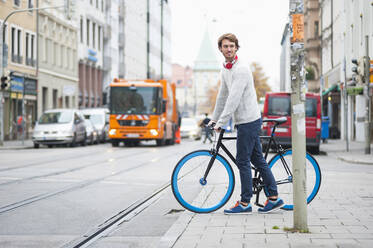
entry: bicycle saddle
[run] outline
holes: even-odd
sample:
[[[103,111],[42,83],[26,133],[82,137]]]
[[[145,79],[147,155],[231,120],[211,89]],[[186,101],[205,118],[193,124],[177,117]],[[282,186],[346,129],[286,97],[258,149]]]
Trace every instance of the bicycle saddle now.
[[[274,122],[279,125],[284,123],[288,120],[287,119],[286,117],[279,117],[281,118],[271,119],[266,119],[262,121],[265,122]]]

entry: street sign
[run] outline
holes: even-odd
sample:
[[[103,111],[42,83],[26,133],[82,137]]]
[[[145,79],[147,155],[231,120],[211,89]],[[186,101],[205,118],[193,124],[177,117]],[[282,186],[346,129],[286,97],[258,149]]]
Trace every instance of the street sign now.
[[[293,35],[291,39],[291,43],[295,43],[298,42],[303,43],[304,41],[304,15],[302,14],[296,13],[298,14],[293,14],[291,15],[292,19],[292,27]]]

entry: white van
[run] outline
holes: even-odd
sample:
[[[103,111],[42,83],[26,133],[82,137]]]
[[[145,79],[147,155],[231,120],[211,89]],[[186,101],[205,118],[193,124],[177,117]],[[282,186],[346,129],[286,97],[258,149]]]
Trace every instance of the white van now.
[[[89,119],[93,124],[97,130],[98,132],[99,141],[103,143],[104,142],[108,140],[109,119],[109,109],[105,108],[89,108],[85,109],[81,109],[81,111],[85,119]]]
[[[36,124],[32,137],[32,139],[35,148],[39,148],[40,145],[46,145],[49,147],[59,144],[70,144],[72,147],[79,143],[86,146],[86,129],[83,116],[77,109],[54,109],[52,110],[48,110],[44,112]]]

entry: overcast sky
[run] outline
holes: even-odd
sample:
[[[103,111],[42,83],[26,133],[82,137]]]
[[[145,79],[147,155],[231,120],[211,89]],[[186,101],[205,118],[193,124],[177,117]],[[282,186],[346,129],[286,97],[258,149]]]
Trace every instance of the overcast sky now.
[[[223,61],[223,58],[217,49],[217,39],[221,34],[229,32],[236,34],[241,47],[238,53],[238,57],[242,57],[251,62],[258,62],[263,68],[265,73],[269,78],[269,83],[274,91],[278,89],[279,79],[279,60],[281,49],[280,43],[284,27],[288,19],[289,0],[209,0],[169,0],[172,14],[172,62],[180,64],[184,66],[188,65],[193,66],[195,60],[198,53],[203,35],[207,25],[208,27],[213,48],[217,50],[217,57],[218,61]]]

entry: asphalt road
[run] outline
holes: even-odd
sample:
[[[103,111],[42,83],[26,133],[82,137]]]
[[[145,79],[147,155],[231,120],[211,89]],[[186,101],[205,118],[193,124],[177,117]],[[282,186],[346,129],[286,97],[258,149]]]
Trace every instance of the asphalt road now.
[[[210,149],[210,144],[203,144],[199,141],[183,140],[182,144],[171,146],[157,147],[151,142],[143,143],[138,147],[120,147],[114,148],[109,144],[70,148],[49,148],[0,151],[0,247],[71,247],[73,243],[99,227],[112,217],[126,209],[134,203],[150,195],[162,186],[168,183],[174,166],[181,157],[191,151],[198,149]],[[149,247],[154,246],[176,220],[183,211],[174,198],[168,187],[143,209],[125,219],[105,237],[92,244],[91,247]],[[324,174],[333,176],[339,173],[373,173],[373,166],[350,164],[340,161],[336,162],[336,157],[323,155],[316,156]],[[234,148],[234,142],[227,146]],[[238,192],[238,184],[235,191]]]

